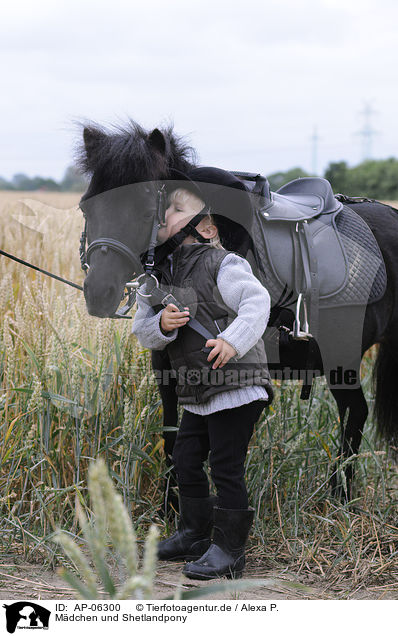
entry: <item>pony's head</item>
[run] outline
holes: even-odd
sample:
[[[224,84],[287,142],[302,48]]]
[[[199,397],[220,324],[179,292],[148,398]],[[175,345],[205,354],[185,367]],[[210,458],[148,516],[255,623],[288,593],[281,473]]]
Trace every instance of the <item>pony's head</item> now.
[[[100,317],[108,317],[114,314],[122,298],[126,282],[143,272],[140,257],[148,248],[157,212],[157,194],[160,182],[168,177],[171,170],[187,172],[196,164],[194,150],[173,133],[171,126],[161,130],[156,128],[149,133],[132,120],[126,127],[107,130],[95,124],[86,124],[83,129],[83,142],[78,149],[77,162],[81,169],[90,179],[88,188],[79,203],[86,219],[87,245],[93,244],[88,251],[88,273],[84,282],[84,291],[88,313]]]

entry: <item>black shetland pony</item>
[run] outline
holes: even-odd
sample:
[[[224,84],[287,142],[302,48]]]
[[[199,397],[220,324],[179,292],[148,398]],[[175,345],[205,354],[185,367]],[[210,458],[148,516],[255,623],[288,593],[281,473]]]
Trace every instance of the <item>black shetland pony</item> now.
[[[78,159],[81,169],[90,176],[89,186],[80,203],[87,220],[88,243],[101,237],[108,237],[123,242],[137,258],[148,250],[155,212],[153,183],[170,178],[170,171],[175,169],[185,173],[196,166],[194,151],[169,128],[148,132],[131,121],[126,127],[107,131],[95,124],[85,125]],[[351,344],[343,338],[358,338],[360,352],[356,365],[359,379],[360,358],[374,344],[379,344],[374,373],[376,391],[375,398],[375,412],[379,433],[394,444],[398,442],[398,211],[384,204],[366,201],[348,204],[369,226],[381,250],[387,271],[387,286],[384,296],[378,301],[368,306],[359,324],[355,324],[355,314],[343,307],[338,309],[329,320],[324,319],[326,338],[330,352],[337,351],[343,352]],[[88,313],[100,317],[112,316],[122,299],[125,283],[143,272],[120,252],[103,248],[93,250],[90,256],[90,268],[84,283],[84,290]],[[358,452],[368,409],[359,381],[356,386],[329,386],[338,406],[342,430],[341,435],[340,455],[347,457]],[[164,409],[164,427],[176,427],[178,422],[175,386],[170,382],[168,386],[159,386]],[[152,351],[153,369],[162,370],[169,368],[167,351]],[[170,464],[175,433],[165,431],[165,451]],[[353,464],[349,463],[346,478],[349,489],[353,476]],[[345,496],[335,479],[332,485],[337,495]],[[333,361],[335,365],[346,362],[338,356]],[[137,188],[132,196],[132,186]],[[271,313],[272,320],[278,318]]]

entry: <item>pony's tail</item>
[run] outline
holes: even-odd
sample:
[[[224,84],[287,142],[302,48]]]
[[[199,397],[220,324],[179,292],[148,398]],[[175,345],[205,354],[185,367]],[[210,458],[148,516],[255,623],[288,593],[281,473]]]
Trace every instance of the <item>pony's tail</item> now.
[[[398,353],[393,347],[391,342],[382,342],[379,346],[376,362],[373,371],[373,382],[375,390],[375,398],[374,413],[376,417],[377,425],[377,430],[380,436],[396,445],[398,444]]]

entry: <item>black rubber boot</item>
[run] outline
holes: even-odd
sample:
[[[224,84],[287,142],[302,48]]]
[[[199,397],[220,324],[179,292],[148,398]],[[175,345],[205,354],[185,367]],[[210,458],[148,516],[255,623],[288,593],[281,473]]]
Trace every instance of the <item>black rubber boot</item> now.
[[[160,541],[158,545],[158,559],[174,561],[177,560],[185,560],[192,561],[204,554],[209,547],[211,542],[211,534],[213,523],[213,507],[217,501],[217,498],[213,496],[205,498],[195,498],[180,496],[179,500],[180,512],[180,519],[177,531],[170,538]]]
[[[245,565],[245,547],[252,524],[254,515],[254,508],[243,510],[222,509],[214,506],[214,533],[212,542],[209,548],[202,557],[194,562],[187,563],[184,567],[183,572],[187,577],[193,579],[208,580],[221,577],[234,578],[241,578]]]

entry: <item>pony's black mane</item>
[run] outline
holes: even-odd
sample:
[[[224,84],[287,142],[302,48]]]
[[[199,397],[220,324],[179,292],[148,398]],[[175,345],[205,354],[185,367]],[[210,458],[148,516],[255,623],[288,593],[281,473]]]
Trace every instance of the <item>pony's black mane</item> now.
[[[176,169],[185,173],[196,166],[196,152],[185,140],[174,133],[172,124],[159,129],[166,142],[164,150],[157,149],[151,142],[151,133],[132,120],[128,121],[127,125],[114,127],[108,130],[93,122],[84,122],[84,139],[76,149],[76,163],[81,172],[94,178],[99,187],[107,190],[125,185],[158,179],[167,178],[170,169]],[[91,139],[87,148],[87,138]]]

